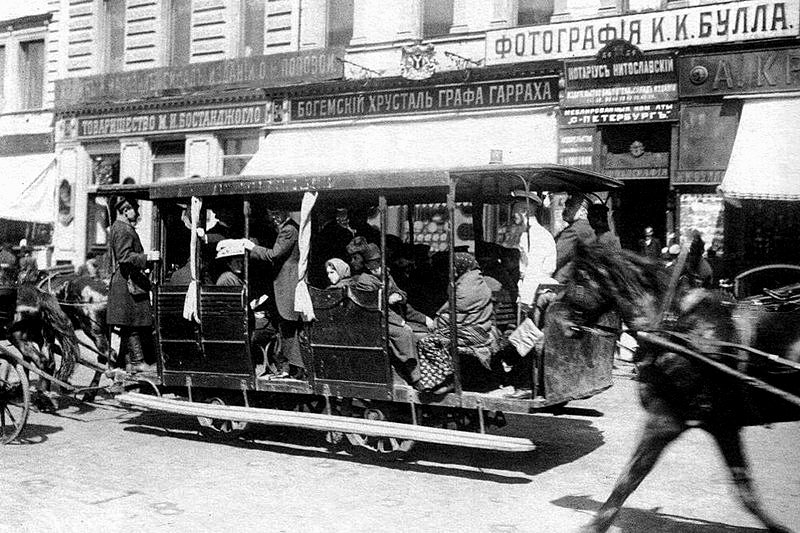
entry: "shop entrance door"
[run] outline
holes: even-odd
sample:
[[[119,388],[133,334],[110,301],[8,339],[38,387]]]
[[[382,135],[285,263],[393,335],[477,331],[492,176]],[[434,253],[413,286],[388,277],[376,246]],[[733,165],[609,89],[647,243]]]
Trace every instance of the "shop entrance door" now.
[[[654,229],[654,236],[664,245],[667,231],[666,222],[667,201],[669,194],[669,179],[626,179],[624,188],[616,193],[616,199],[614,203],[614,219],[617,233],[619,237],[623,248],[639,252],[639,242],[642,238],[645,227],[650,226]]]

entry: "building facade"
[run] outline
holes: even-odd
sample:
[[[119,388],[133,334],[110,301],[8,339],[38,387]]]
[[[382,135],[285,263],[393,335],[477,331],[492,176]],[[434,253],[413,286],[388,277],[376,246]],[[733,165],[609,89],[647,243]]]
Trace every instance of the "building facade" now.
[[[16,244],[25,239],[40,252],[42,265],[47,263],[47,246],[50,242],[54,219],[60,214],[63,221],[72,216],[72,190],[64,189],[61,201],[56,201],[56,168],[53,139],[53,87],[58,75],[53,57],[49,52],[58,47],[53,33],[60,16],[58,2],[42,1],[19,3],[8,3],[0,8],[0,167],[3,172],[0,181],[4,198],[0,203],[0,242]]]
[[[792,48],[800,29],[798,0],[750,0],[735,2],[613,0],[61,0],[57,29],[58,80],[54,89],[58,177],[73,186],[75,216],[71,225],[55,225],[55,259],[78,262],[103,248],[108,217],[103,200],[93,194],[99,184],[121,182],[147,183],[179,177],[473,165],[492,163],[562,163],[598,170],[625,180],[626,190],[610,201],[623,244],[634,249],[644,226],[653,226],[661,236],[698,229],[708,243],[723,241],[727,207],[717,190],[732,162],[747,152],[740,125],[750,103],[741,104],[734,89],[724,95],[696,91],[696,62],[722,53],[747,54],[761,50]],[[782,57],[788,78],[796,76],[794,59]],[[146,245],[152,239],[146,211],[141,232]],[[770,89],[757,93],[790,102]],[[778,81],[785,93],[794,91],[792,83]],[[775,171],[794,176],[786,165]],[[723,80],[715,70],[710,79]]]

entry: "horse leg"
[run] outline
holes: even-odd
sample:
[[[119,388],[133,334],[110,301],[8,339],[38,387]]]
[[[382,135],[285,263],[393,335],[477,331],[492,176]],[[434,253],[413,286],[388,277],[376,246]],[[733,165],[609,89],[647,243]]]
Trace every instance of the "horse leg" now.
[[[677,438],[685,429],[683,422],[667,412],[659,413],[650,412],[641,438],[634,453],[617,481],[612,493],[589,524],[582,529],[582,533],[599,533],[607,531],[627,498],[639,485],[652,469],[666,446]]]
[[[731,426],[719,426],[707,429],[715,439],[720,449],[728,467],[736,487],[738,496],[746,508],[764,524],[771,533],[792,533],[790,530],[779,524],[766,514],[753,485],[743,447],[741,439],[740,428]]]

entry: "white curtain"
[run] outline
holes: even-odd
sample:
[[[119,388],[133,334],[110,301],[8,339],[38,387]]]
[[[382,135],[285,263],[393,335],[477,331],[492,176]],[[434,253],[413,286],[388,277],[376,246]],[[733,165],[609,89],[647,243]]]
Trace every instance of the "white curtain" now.
[[[190,230],[190,268],[191,280],[186,295],[184,303],[183,316],[186,320],[193,321],[200,323],[200,318],[198,308],[198,277],[197,252],[198,242],[197,231],[202,204],[202,199],[198,197],[191,197],[190,214],[191,219]]]
[[[311,227],[311,212],[318,196],[316,192],[306,192],[303,197],[301,209],[298,244],[299,248],[298,275],[298,281],[295,294],[294,310],[301,314],[303,320],[309,322],[315,319],[313,307],[305,278],[307,272],[310,247]]]

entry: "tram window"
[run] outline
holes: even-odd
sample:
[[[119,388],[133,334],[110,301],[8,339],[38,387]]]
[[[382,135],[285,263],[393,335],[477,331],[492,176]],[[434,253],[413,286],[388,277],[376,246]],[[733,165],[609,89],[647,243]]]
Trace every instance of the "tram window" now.
[[[172,141],[156,142],[152,144],[153,163],[153,177],[154,181],[159,181],[167,179],[184,178],[185,160],[185,142],[181,140],[179,141]]]
[[[251,137],[241,137],[227,138],[223,140],[223,175],[227,176],[232,175],[239,175],[246,165],[257,151],[259,146],[259,139],[256,135]]]

